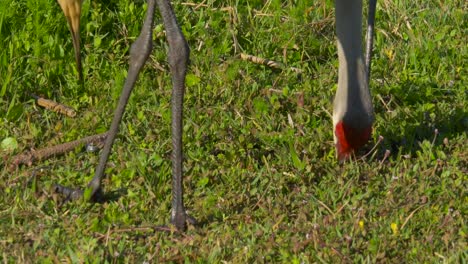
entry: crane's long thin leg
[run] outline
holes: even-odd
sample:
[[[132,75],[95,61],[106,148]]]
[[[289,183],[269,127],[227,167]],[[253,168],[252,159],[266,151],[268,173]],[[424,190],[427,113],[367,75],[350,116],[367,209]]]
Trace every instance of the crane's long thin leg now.
[[[140,35],[134,43],[132,44],[130,52],[130,63],[127,78],[125,82],[124,87],[117,106],[115,110],[114,116],[104,148],[101,154],[99,164],[95,172],[95,176],[88,185],[88,187],[91,191],[91,196],[93,199],[100,189],[102,180],[104,176],[104,171],[115,138],[127,103],[138,76],[148,57],[152,49],[152,32],[155,7],[155,0],[148,0],[148,9],[145,21]],[[65,195],[70,199],[77,199],[83,196],[83,191],[79,189],[71,189],[60,185],[56,185],[55,188],[56,191]]]
[[[368,85],[370,81],[371,67],[371,63],[373,50],[374,30],[375,18],[376,6],[377,0],[369,0],[368,19],[367,27],[366,46],[366,61],[367,77],[367,81]]]
[[[168,0],[159,0],[157,3],[162,15],[166,30],[167,40],[169,44],[169,53],[168,57],[171,70],[173,87],[172,94],[172,141],[173,145],[172,160],[172,171],[173,175],[172,188],[172,203],[171,222],[177,229],[181,231],[185,230],[187,221],[195,225],[196,220],[186,214],[183,199],[182,170],[182,130],[183,100],[185,85],[185,78],[189,56],[189,47],[179,27],[173,10]],[[94,177],[88,185],[91,192],[92,199],[98,199],[99,192],[101,188],[101,182],[104,176],[104,170],[127,102],[138,76],[152,49],[152,28],[154,16],[155,0],[148,0],[148,12],[140,35],[132,46],[130,53],[130,66],[127,78],[117,107],[115,111],[114,118]],[[83,196],[83,191],[79,189],[72,189],[58,185],[55,186],[56,191],[64,194],[71,199],[77,199]]]
[[[173,148],[172,157],[172,203],[171,222],[179,230],[185,230],[187,221],[195,224],[195,220],[186,214],[183,199],[183,194],[182,173],[183,175],[182,138],[183,102],[185,86],[185,79],[190,50],[178,24],[172,7],[169,0],[158,0],[158,6],[161,13],[166,31],[166,35],[169,46],[169,50],[168,59],[172,76],[172,126],[172,142]]]

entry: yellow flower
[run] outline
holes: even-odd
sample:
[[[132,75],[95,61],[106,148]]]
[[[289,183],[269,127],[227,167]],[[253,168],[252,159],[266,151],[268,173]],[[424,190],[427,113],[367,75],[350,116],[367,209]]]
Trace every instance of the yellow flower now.
[[[364,221],[360,220],[359,223],[359,225],[360,229],[364,229]]]
[[[391,223],[391,228],[393,232],[394,235],[397,235],[398,233],[398,224],[396,223]]]
[[[395,57],[395,53],[393,49],[384,49],[384,52],[387,57],[390,61],[393,61]]]

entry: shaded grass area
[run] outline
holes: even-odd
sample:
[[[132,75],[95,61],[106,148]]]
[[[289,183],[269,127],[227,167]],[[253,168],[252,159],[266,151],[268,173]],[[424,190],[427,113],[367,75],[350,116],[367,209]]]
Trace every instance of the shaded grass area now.
[[[0,138],[1,142],[0,251],[4,262],[102,262],[164,262],[293,262],[466,262],[467,168],[467,136],[466,3],[462,1],[378,1],[375,52],[371,85],[376,114],[373,143],[382,135],[385,139],[365,161],[357,159],[340,165],[335,158],[330,114],[337,78],[333,1],[237,1],[175,2],[174,7],[191,49],[191,64],[186,88],[184,130],[186,203],[191,214],[201,221],[201,226],[180,234],[153,232],[154,226],[168,223],[170,206],[170,80],[163,27],[158,19],[154,34],[154,50],[131,97],[106,173],[105,188],[111,198],[103,204],[71,203],[60,206],[60,198],[51,193],[53,183],[83,187],[92,177],[99,155],[79,150],[41,163],[11,171],[5,167],[10,157],[25,150],[49,146],[106,131],[126,75],[129,47],[139,32],[145,11],[143,1],[109,1],[105,3],[85,1],[81,26],[85,83],[83,87],[78,84],[69,31],[58,4],[48,1],[27,1],[5,0],[0,5],[0,61]],[[78,110],[77,118],[69,118],[37,107],[29,93],[38,94],[66,104]],[[290,71],[279,71],[240,60],[240,52],[271,59],[304,70],[302,76]]]

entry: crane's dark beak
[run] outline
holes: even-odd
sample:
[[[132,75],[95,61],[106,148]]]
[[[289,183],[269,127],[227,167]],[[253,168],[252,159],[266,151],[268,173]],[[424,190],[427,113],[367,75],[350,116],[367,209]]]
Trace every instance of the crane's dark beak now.
[[[77,69],[79,76],[78,76],[81,83],[83,80],[83,76],[81,59],[80,48],[80,18],[81,14],[82,0],[58,0],[58,2],[63,11],[69,25],[70,32],[71,32],[74,49],[75,54],[75,58],[77,65]]]

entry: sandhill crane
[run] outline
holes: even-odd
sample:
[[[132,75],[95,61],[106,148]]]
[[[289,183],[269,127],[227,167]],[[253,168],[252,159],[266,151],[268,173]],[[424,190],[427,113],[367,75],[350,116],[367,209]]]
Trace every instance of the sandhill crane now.
[[[127,102],[140,71],[148,58],[152,48],[152,40],[151,36],[156,2],[162,15],[169,47],[168,58],[172,76],[172,142],[173,148],[172,157],[172,202],[171,223],[179,230],[185,230],[187,222],[195,223],[194,219],[186,214],[183,201],[182,168],[182,124],[183,102],[187,65],[189,58],[189,47],[179,27],[173,10],[169,0],[148,0],[148,10],[141,33],[131,47],[129,72],[123,88],[96,172],[94,177],[88,185],[92,199],[99,195],[105,166]],[[336,0],[336,25],[339,67],[338,87],[334,103],[333,123],[335,132],[334,137],[339,159],[344,159],[369,140],[373,119],[373,110],[368,83],[368,73],[362,49],[361,31],[362,15],[362,0]],[[79,71],[81,71],[81,63],[79,55],[79,17],[81,6],[81,0],[58,0],[68,20],[72,34],[76,57]],[[56,191],[64,194],[70,199],[76,199],[83,196],[83,191],[79,189],[71,189],[57,184]],[[370,11],[375,10],[375,0],[371,0]]]

